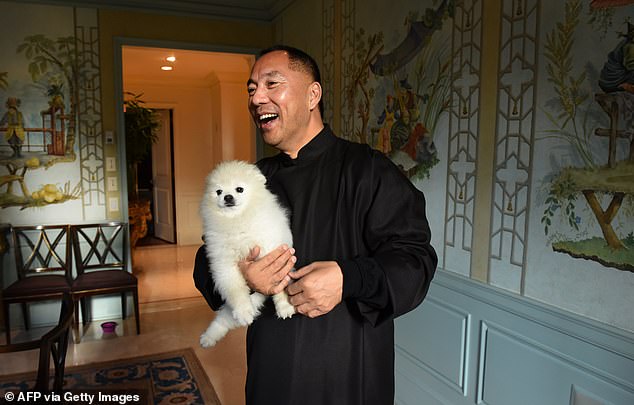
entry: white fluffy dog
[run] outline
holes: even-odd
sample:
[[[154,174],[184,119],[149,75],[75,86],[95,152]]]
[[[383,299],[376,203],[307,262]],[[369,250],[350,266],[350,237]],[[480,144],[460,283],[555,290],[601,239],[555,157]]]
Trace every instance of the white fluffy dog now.
[[[225,303],[207,329],[200,337],[200,344],[204,347],[211,347],[224,336],[230,329],[251,324],[257,316],[266,297],[259,293],[252,293],[238,267],[238,262],[248,256],[250,249],[257,245],[260,249],[260,257],[283,244],[292,245],[292,236],[286,211],[279,204],[275,196],[265,187],[266,179],[256,166],[242,161],[221,162],[207,177],[206,188],[200,210],[202,221],[207,255],[210,265],[210,270],[217,290],[224,299]],[[287,293],[283,292],[272,296],[278,317],[284,319],[292,316],[296,311],[288,300]]]

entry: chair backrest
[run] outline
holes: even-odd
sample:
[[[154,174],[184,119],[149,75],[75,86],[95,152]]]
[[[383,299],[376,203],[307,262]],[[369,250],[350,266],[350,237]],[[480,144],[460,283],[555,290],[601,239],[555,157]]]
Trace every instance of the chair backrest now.
[[[76,267],[78,275],[82,274],[87,271],[111,269],[116,269],[127,270],[128,245],[127,240],[128,235],[127,228],[127,224],[123,222],[109,222],[105,223],[74,225],[71,226],[72,241]]]
[[[74,311],[74,307],[71,295],[69,293],[65,293],[62,299],[60,314],[57,325],[40,339],[32,341],[5,345],[0,345],[0,353],[6,353],[30,350],[39,349],[39,356],[37,376],[34,391],[47,392],[51,391],[50,364],[51,357],[53,359],[54,373],[52,390],[56,392],[61,392],[64,381],[65,362],[69,340]]]
[[[39,225],[37,226],[24,226],[12,227],[12,233],[18,278],[22,279],[26,277],[44,274],[64,274],[70,281],[72,264],[71,247],[68,225]]]

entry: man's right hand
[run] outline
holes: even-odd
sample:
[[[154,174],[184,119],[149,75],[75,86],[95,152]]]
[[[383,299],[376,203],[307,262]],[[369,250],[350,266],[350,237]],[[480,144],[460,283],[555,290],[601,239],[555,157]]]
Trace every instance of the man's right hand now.
[[[274,295],[283,291],[288,285],[290,281],[289,273],[293,268],[297,259],[294,255],[295,250],[286,245],[282,245],[259,259],[260,247],[257,246],[251,249],[248,257],[238,263],[239,268],[246,280],[249,287],[253,290],[265,295]]]

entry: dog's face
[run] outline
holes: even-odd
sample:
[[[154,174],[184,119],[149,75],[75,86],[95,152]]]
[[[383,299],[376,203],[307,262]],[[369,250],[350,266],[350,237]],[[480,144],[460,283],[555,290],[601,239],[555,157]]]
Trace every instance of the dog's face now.
[[[248,202],[250,191],[248,186],[241,182],[231,182],[223,184],[218,183],[215,188],[216,200],[217,206],[222,209],[237,209],[239,208]]]
[[[238,215],[246,208],[255,197],[259,191],[265,187],[265,178],[255,166],[243,162],[234,161],[221,163],[210,175],[207,182],[207,190],[210,208],[214,207],[220,214],[230,216]]]

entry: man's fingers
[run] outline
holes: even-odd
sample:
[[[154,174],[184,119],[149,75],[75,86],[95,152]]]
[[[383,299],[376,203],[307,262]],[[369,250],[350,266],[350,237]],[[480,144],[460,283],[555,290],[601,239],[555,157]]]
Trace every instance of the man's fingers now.
[[[270,264],[272,268],[277,269],[276,273],[286,275],[292,268],[296,260],[296,259],[293,255],[295,251],[293,248],[289,248],[280,255]]]
[[[309,264],[309,265],[303,267],[289,274],[295,280],[299,279],[303,277],[307,274],[311,272],[314,268],[313,264]]]
[[[296,307],[305,303],[306,301],[301,291],[295,294],[291,294],[287,289],[287,292],[289,296],[289,301],[292,305]]]
[[[319,316],[323,315],[327,312],[325,312],[319,309],[315,308],[308,304],[303,304],[301,305],[296,307],[296,311],[301,314],[310,318],[315,318]]]
[[[288,285],[290,281],[290,277],[285,276],[279,283],[271,288],[268,295],[274,295],[279,293],[283,291]]]
[[[287,288],[287,294],[290,296],[294,296],[302,292],[303,291],[303,287],[300,282],[296,282],[296,283],[289,284]],[[293,272],[292,272],[288,274],[290,275],[288,276],[292,276]],[[293,305],[295,305],[294,302]]]
[[[273,295],[283,291],[291,280],[288,274],[293,268],[297,258],[294,256],[295,250],[287,245],[281,245],[262,257],[255,258],[263,252],[260,247],[256,246],[251,249],[249,253],[249,257],[239,262],[238,265],[250,288],[263,294],[268,295]]]
[[[278,267],[281,267],[290,256],[294,253],[294,249],[290,248],[286,245],[282,245],[277,248],[273,250],[263,257],[258,261],[262,266],[264,268],[278,261]]]
[[[249,261],[253,261],[257,259],[260,253],[260,247],[258,246],[253,246],[255,247],[251,248],[248,256],[246,260]]]
[[[281,270],[278,271],[278,274],[283,274],[285,277],[292,272],[293,269],[297,260],[298,259],[294,256],[290,256]]]

